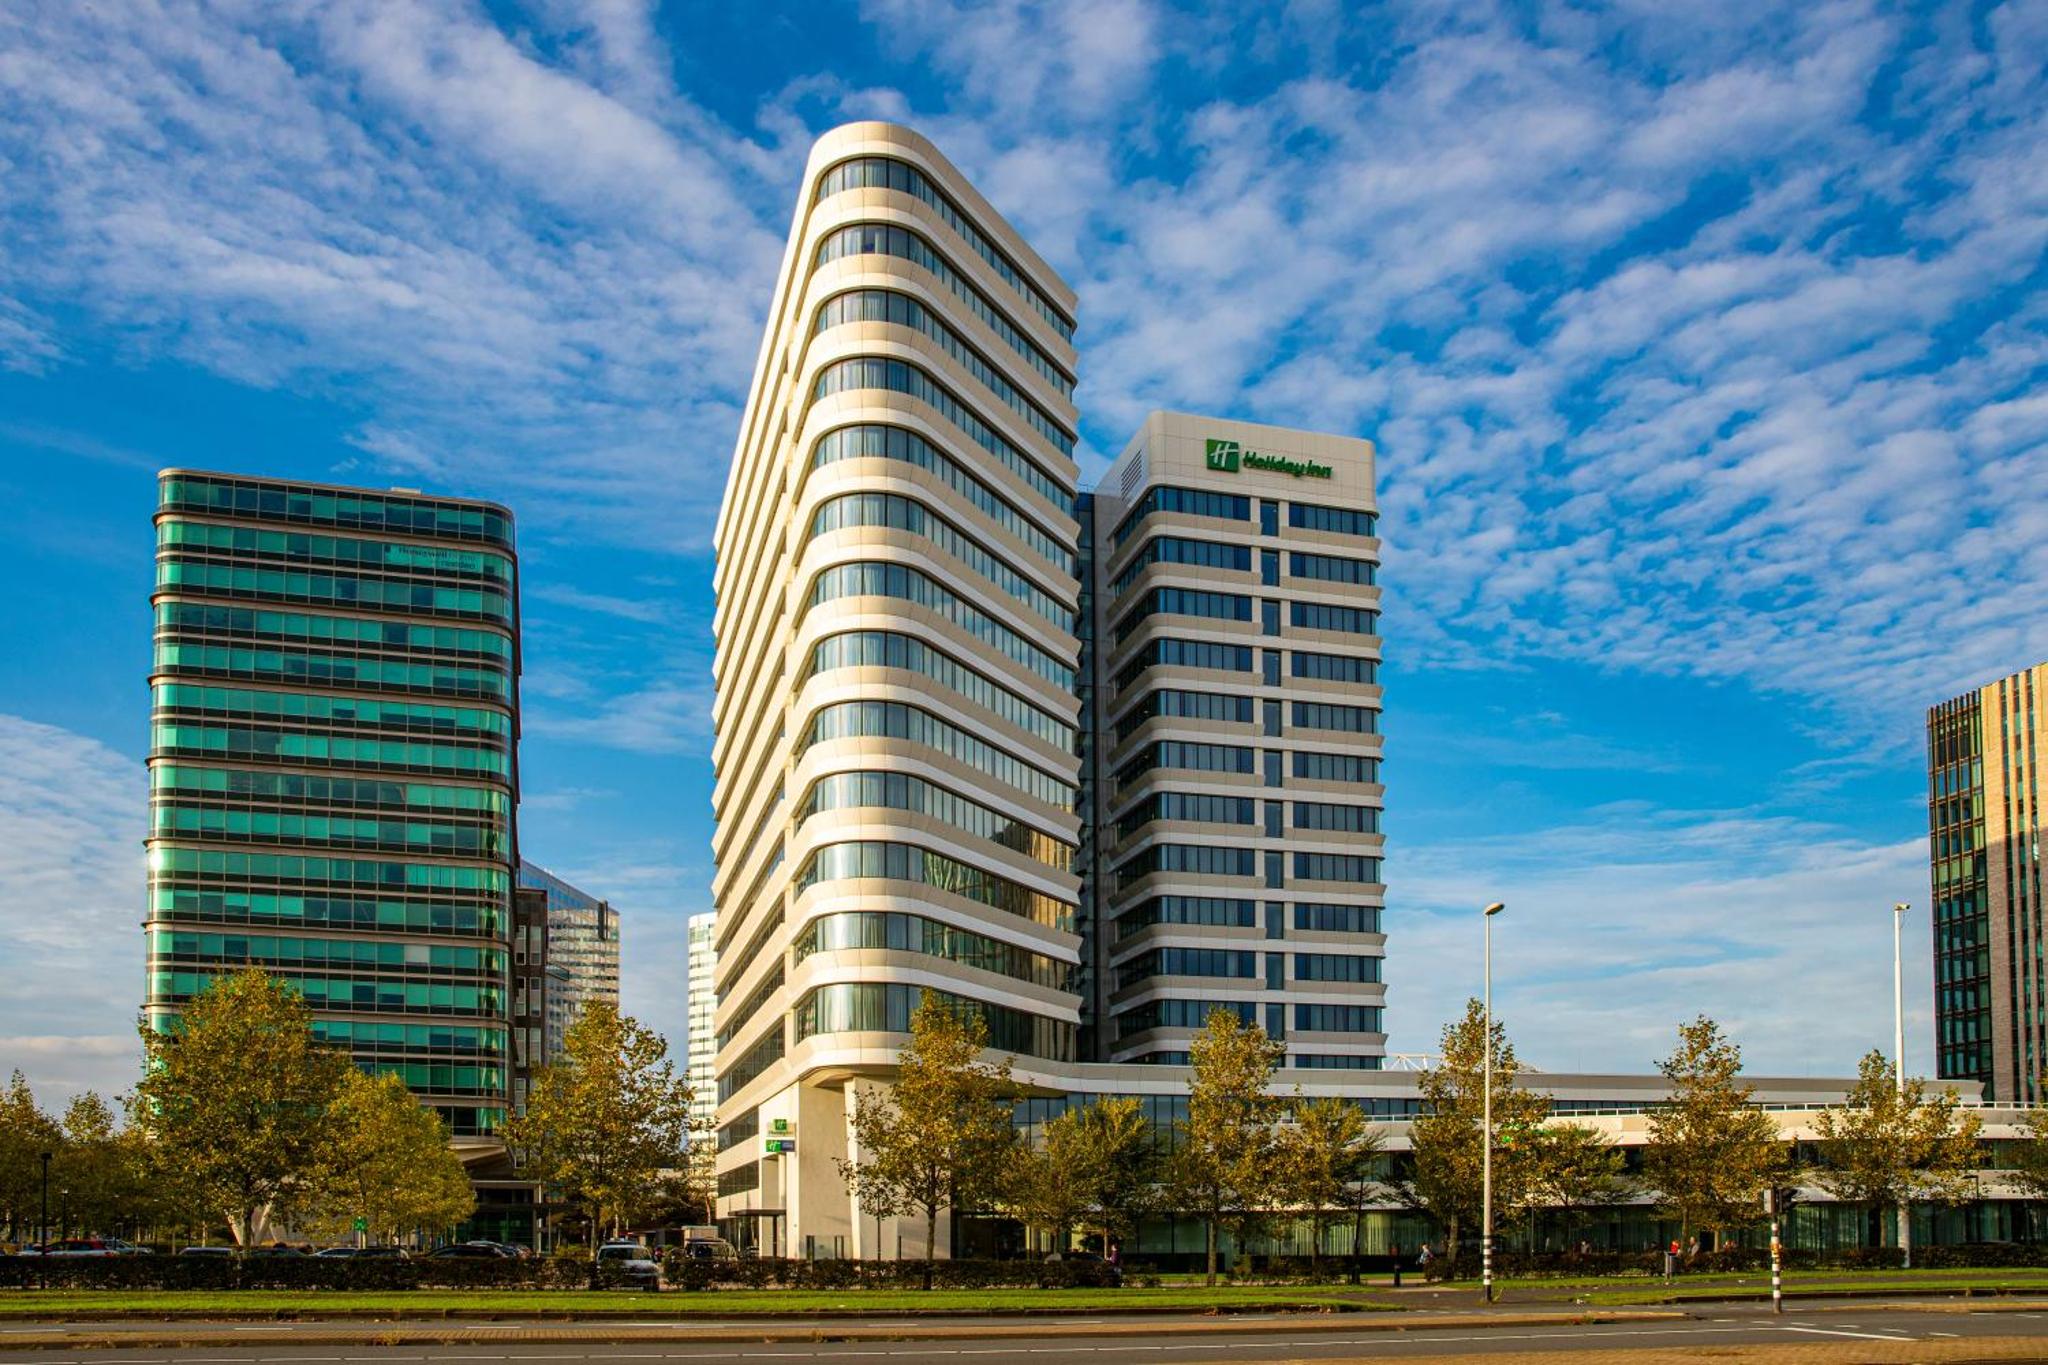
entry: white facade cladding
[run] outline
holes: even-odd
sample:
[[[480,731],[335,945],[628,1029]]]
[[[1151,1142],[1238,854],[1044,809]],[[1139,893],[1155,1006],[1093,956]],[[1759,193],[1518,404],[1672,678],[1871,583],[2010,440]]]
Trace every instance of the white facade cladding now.
[[[1187,1041],[1219,1003],[1283,1036],[1305,1083],[1324,1087],[1375,1074],[1383,1051],[1377,596],[1370,443],[1178,413],[1155,413],[1093,496],[1076,493],[1073,294],[927,141],[902,127],[857,123],[826,134],[811,155],[717,528],[714,1028],[720,1217],[737,1240],[772,1255],[922,1256],[923,1224],[855,1218],[837,1162],[854,1158],[847,1118],[860,1087],[889,1084],[915,1002],[928,990],[979,1013],[1037,1109],[1072,1094],[1185,1095]]]
[[[1379,600],[1373,448],[1368,441],[1161,411],[1151,415],[1092,496],[1092,704],[1086,801],[1094,826],[1089,885],[1093,1051],[1100,1060],[1186,1064],[1189,1039],[1220,1006],[1286,1042],[1288,1066],[1324,1070],[1377,1070],[1384,1055]]]
[[[717,527],[715,683],[716,1031],[721,1213],[766,1251],[860,1255],[874,1224],[852,1218],[834,1160],[847,1153],[847,1085],[888,1076],[918,994],[929,989],[979,1009],[1021,1078],[1053,1088],[1078,1054],[1077,728],[1078,600],[1072,293],[925,139],[905,129],[867,122],[829,132],[812,151]]]

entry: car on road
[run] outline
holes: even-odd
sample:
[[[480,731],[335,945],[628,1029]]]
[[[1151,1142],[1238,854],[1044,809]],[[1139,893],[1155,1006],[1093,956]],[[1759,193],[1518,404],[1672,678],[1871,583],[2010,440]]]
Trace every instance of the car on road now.
[[[661,1286],[661,1271],[653,1253],[640,1243],[618,1242],[604,1244],[597,1249],[595,1259],[598,1267],[621,1273],[636,1286],[650,1290],[658,1290]]]
[[[181,1249],[177,1254],[181,1256],[192,1257],[231,1258],[237,1254],[237,1249],[233,1247],[214,1245],[192,1245]]]

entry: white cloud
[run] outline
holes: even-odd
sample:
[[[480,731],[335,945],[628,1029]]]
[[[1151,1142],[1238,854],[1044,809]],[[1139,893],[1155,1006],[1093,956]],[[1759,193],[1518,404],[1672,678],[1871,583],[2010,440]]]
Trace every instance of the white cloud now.
[[[134,1016],[144,988],[144,941],[139,927],[144,907],[145,869],[142,847],[147,800],[143,768],[99,743],[60,728],[0,713],[0,939],[8,943],[8,989],[0,998],[0,1076],[17,1067],[28,1073],[47,1106],[89,1086],[111,1096],[133,1085],[140,1047],[133,1034],[108,1034],[107,1025]]]
[[[1387,915],[1392,1050],[1434,1051],[1440,1030],[1481,987],[1480,907],[1497,898],[1510,907],[1495,925],[1495,1003],[1525,1061],[1548,1070],[1642,1071],[1669,1052],[1678,1024],[1702,1012],[1715,1018],[1742,1044],[1750,1071],[1760,1074],[1848,1074],[1871,1047],[1892,1048],[1891,904],[1922,901],[1905,931],[1908,1067],[1931,1074],[1931,938],[1925,913],[1925,841],[1872,845],[1819,823],[1736,812],[1688,812],[1619,805],[1590,812],[1578,820],[1507,837],[1398,849],[1389,864],[1400,893]]]

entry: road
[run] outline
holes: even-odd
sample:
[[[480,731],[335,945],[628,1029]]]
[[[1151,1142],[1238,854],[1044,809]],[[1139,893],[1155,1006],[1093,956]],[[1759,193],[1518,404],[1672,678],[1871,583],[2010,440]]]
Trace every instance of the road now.
[[[53,1326],[0,1328],[0,1365],[459,1365],[463,1362],[578,1361],[943,1362],[947,1365],[1047,1365],[1046,1355],[1138,1360],[1153,1365],[1560,1355],[1718,1356],[1828,1360],[2048,1359],[2048,1311],[1971,1310],[1950,1302],[1931,1312],[1883,1302],[1788,1313],[1783,1319],[1745,1305],[1615,1322],[1532,1325],[1482,1311],[1393,1331],[1394,1315],[1300,1319],[1177,1318],[1164,1321],[954,1319],[947,1326],[995,1329],[998,1335],[919,1338],[931,1324],[881,1317],[836,1324],[798,1324],[825,1332],[893,1329],[900,1335],[847,1341],[689,1341],[689,1334],[788,1331],[791,1325],[744,1322],[607,1325],[608,1344],[545,1339],[568,1329],[561,1323],[475,1323],[466,1328],[484,1339],[427,1345],[382,1346],[371,1333],[450,1328],[451,1324],[347,1324],[365,1337],[345,1344],[292,1340],[334,1331],[340,1324],[303,1323],[207,1325],[212,1338],[184,1349],[109,1349],[100,1342],[162,1328],[162,1324],[75,1324],[76,1344],[60,1349],[10,1349],[7,1336],[51,1331]],[[1839,1351],[1787,1350],[1829,1346]]]

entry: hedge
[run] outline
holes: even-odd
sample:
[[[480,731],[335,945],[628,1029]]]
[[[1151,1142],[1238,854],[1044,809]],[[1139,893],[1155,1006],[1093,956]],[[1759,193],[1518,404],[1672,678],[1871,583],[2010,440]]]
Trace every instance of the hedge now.
[[[558,1290],[637,1287],[617,1265],[600,1265],[594,1284],[588,1257],[543,1257],[499,1260],[327,1258],[293,1256],[205,1257],[148,1255],[127,1257],[0,1257],[0,1289],[48,1287],[66,1289],[173,1290],[399,1291],[416,1289],[503,1290]],[[714,1260],[685,1257],[672,1247],[664,1256],[665,1279],[671,1288],[697,1291],[715,1288],[905,1289],[923,1287],[923,1261]],[[1103,1287],[1115,1283],[1115,1271],[1097,1261],[941,1260],[933,1264],[933,1287],[954,1289]]]
[[[329,1258],[284,1255],[216,1256],[141,1255],[106,1258],[80,1257],[0,1257],[0,1288],[34,1288],[43,1284],[64,1289],[195,1290],[381,1291],[423,1289],[571,1289],[592,1287],[592,1266],[588,1259],[546,1258],[463,1259]],[[617,1266],[600,1266],[596,1287],[629,1288],[633,1283]]]

